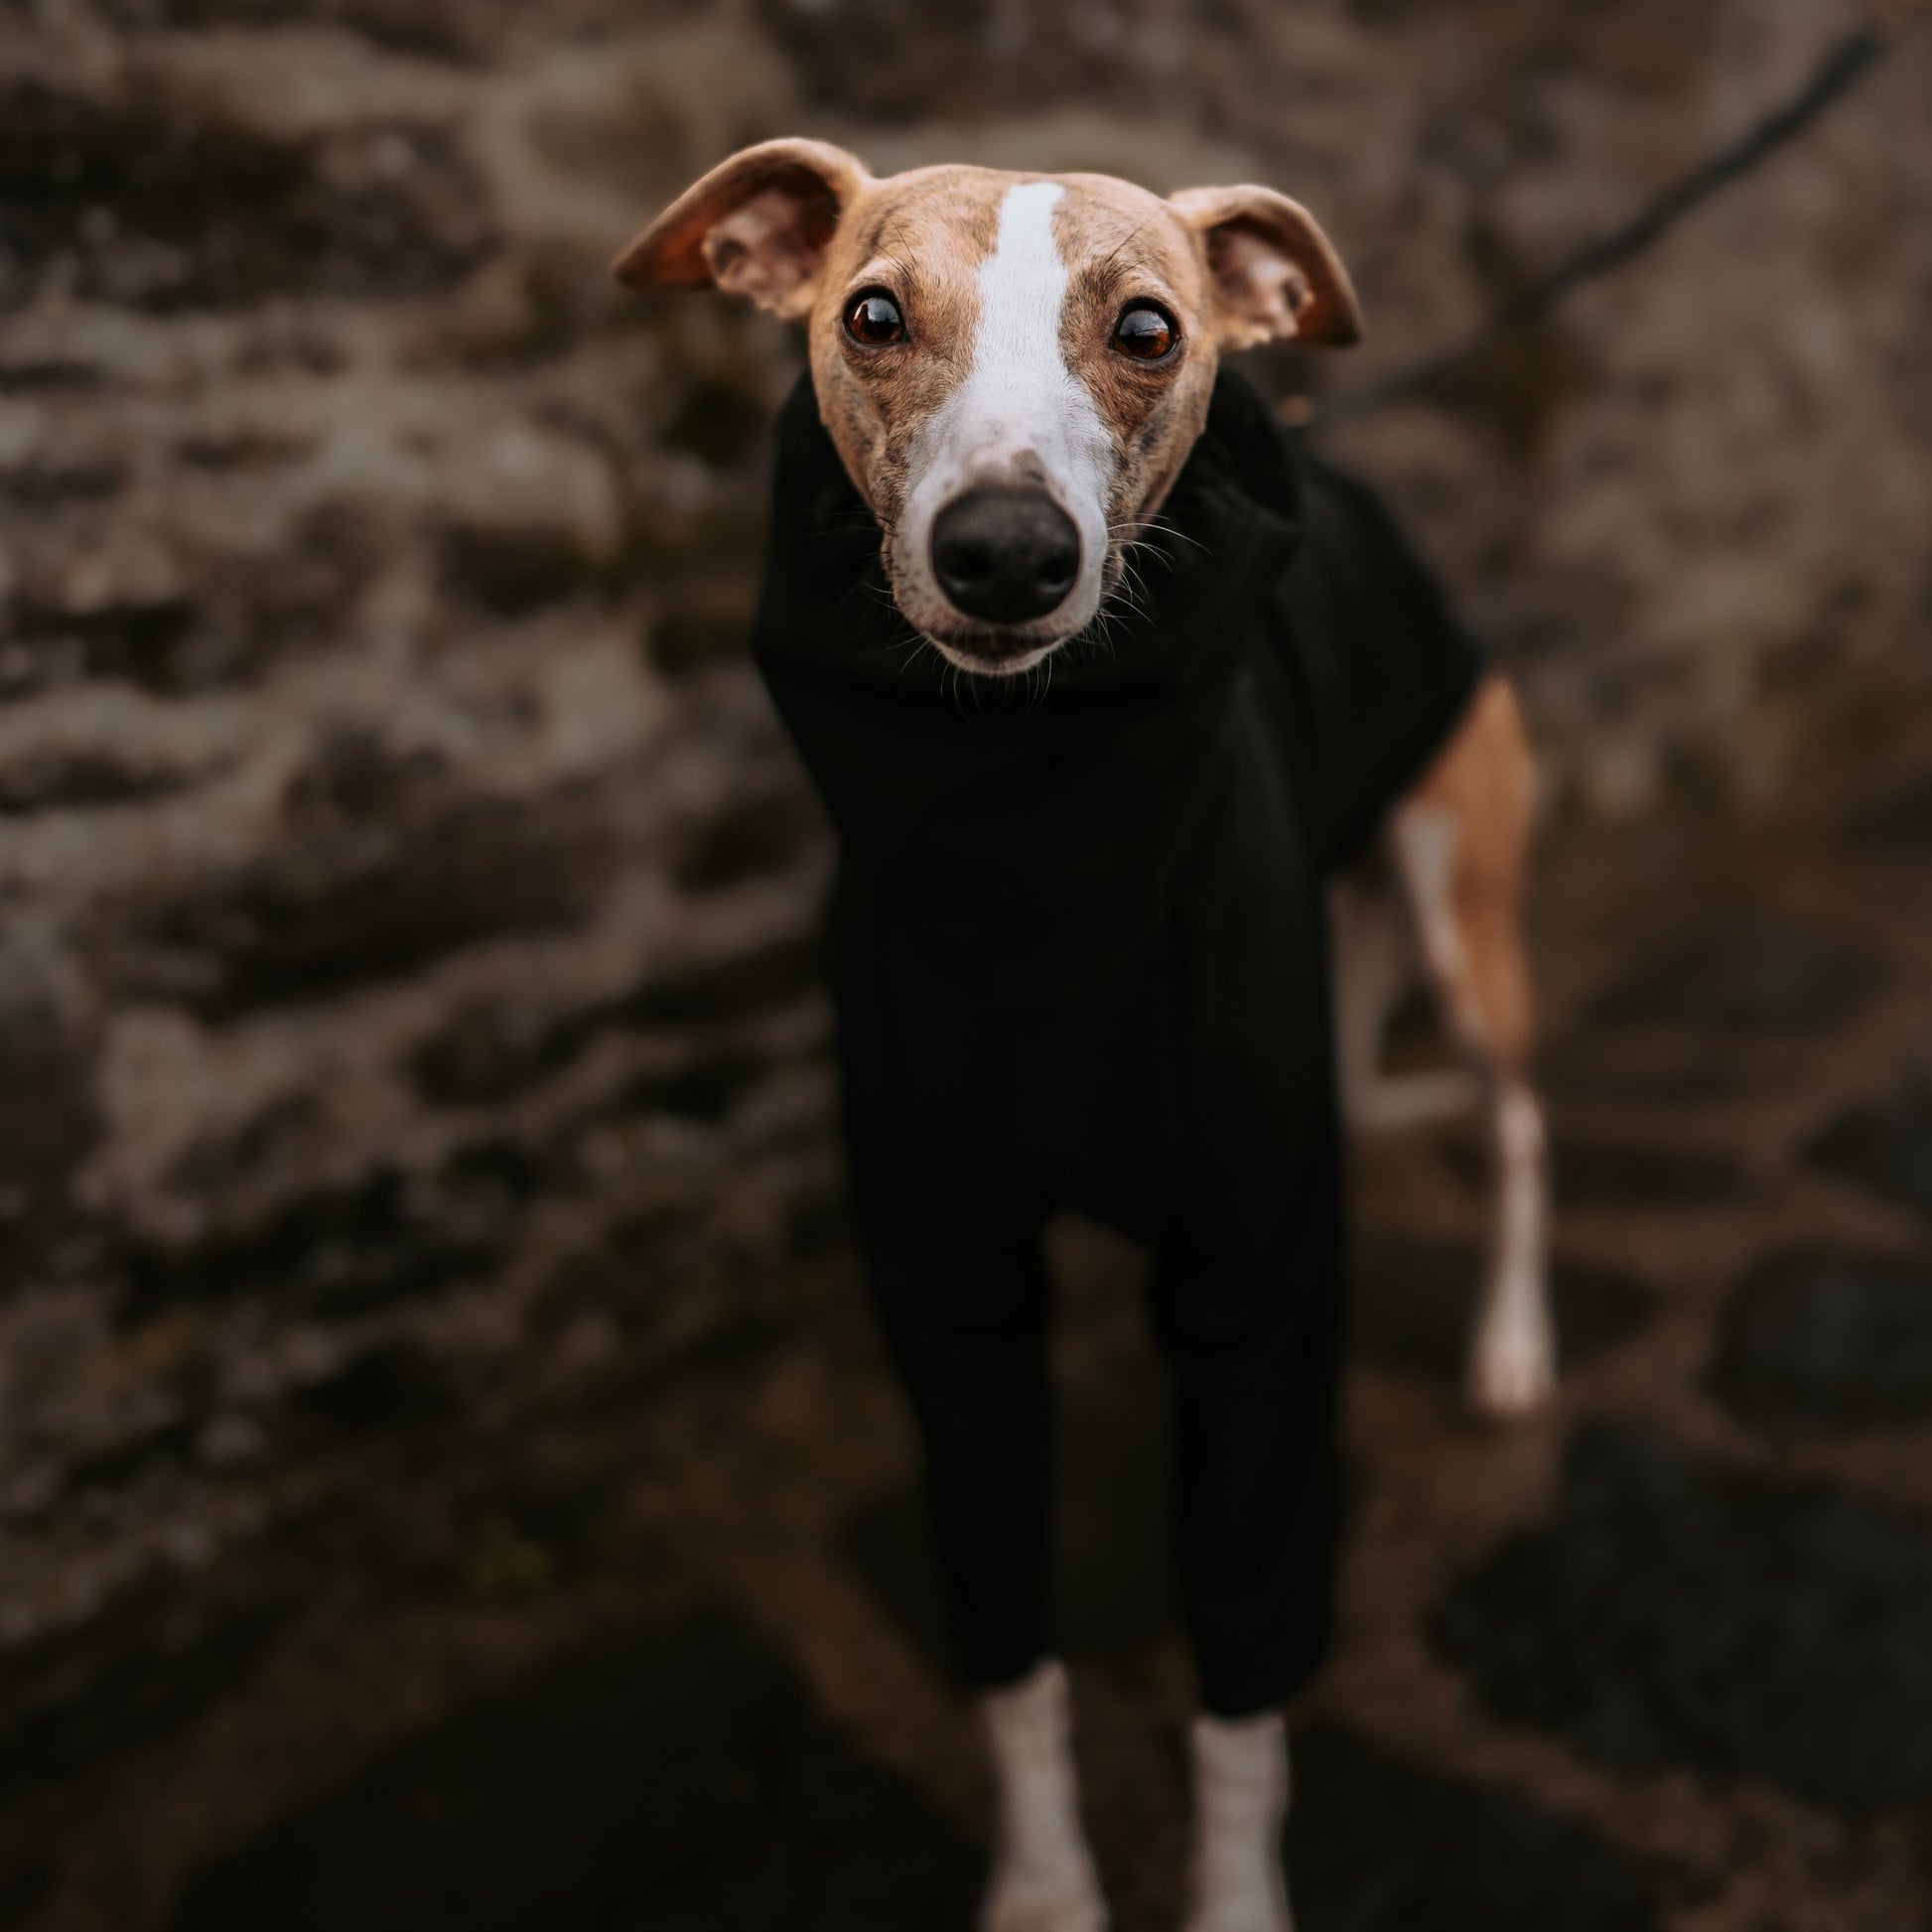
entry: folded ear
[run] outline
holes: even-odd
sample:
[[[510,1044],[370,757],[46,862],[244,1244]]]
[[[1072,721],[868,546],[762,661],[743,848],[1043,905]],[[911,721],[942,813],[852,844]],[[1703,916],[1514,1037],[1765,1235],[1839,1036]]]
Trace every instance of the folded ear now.
[[[1308,344],[1343,345],[1360,340],[1361,312],[1349,276],[1319,225],[1302,206],[1264,187],[1244,186],[1185,190],[1171,197],[1170,206],[1201,239],[1221,319],[1223,347],[1233,350],[1289,337]]]
[[[871,179],[861,162],[842,149],[809,139],[770,141],[739,152],[702,178],[631,241],[611,265],[614,276],[628,287],[717,287],[781,317],[796,318],[809,312],[826,252],[846,206]]]

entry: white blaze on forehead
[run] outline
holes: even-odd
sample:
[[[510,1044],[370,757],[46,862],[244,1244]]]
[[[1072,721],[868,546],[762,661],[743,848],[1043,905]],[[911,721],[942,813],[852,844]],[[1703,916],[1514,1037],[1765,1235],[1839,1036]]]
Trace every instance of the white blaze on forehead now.
[[[911,568],[935,597],[924,568],[931,521],[947,502],[977,484],[1042,484],[1075,523],[1082,541],[1082,568],[1064,607],[1083,623],[1097,606],[1107,538],[1106,504],[1113,465],[1112,441],[1092,396],[1067,363],[1061,345],[1062,316],[1069,277],[1054,231],[1054,209],[1066,191],[1047,181],[1017,184],[1003,198],[994,247],[977,269],[978,300],[970,364],[961,384],[936,410],[912,451],[902,531]]]
[[[970,373],[934,423],[941,465],[948,454],[975,471],[992,473],[1028,454],[1039,459],[1053,482],[1072,488],[1111,446],[1091,397],[1066,364],[1060,340],[1063,307],[1069,276],[1054,233],[1053,212],[1065,192],[1059,184],[1035,181],[1010,188],[1002,204],[995,245],[978,271],[979,305]]]
[[[972,378],[988,383],[1053,386],[1054,378],[1067,379],[1059,346],[1060,314],[1069,277],[1053,232],[1053,209],[1064,194],[1062,186],[1040,181],[1011,188],[1002,204],[995,248],[982,264],[978,276],[981,299]]]

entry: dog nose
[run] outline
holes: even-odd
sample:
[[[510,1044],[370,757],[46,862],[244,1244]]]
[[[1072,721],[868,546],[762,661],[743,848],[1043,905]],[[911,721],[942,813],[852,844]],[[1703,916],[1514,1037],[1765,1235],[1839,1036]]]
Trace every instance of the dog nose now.
[[[1014,623],[1043,616],[1063,601],[1078,573],[1081,552],[1079,532],[1067,514],[1041,489],[983,486],[969,490],[945,506],[934,519],[930,555],[937,580],[951,603],[966,616],[995,623]]]

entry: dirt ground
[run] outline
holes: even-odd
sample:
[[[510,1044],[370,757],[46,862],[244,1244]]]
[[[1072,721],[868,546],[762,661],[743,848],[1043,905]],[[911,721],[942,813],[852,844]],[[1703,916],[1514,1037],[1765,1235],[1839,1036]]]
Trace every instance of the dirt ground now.
[[[11,1932],[202,1932],[316,1927],[804,1932],[969,1924],[988,1799],[969,1714],[949,1684],[901,1416],[862,1313],[833,1151],[828,1027],[813,935],[828,852],[743,651],[772,413],[798,366],[788,334],[704,299],[632,304],[601,266],[642,217],[739,142],[797,131],[846,142],[882,170],[938,157],[1280,185],[1318,207],[1357,273],[1373,334],[1357,369],[1256,359],[1272,393],[1342,384],[1433,345],[1797,82],[1841,18],[1809,0],[1421,6],[1414,0],[0,0],[0,1926]],[[1926,34],[1806,141],[1555,321],[1332,441],[1397,498],[1521,686],[1547,779],[1534,927],[1555,1137],[1565,1395],[1552,1416],[1507,1432],[1470,1422],[1455,1391],[1486,1195],[1479,1141],[1462,1125],[1359,1149],[1351,1526],[1339,1651],[1298,1721],[1291,1864],[1305,1932],[1923,1932],[1932,1925],[1932,178]],[[1176,1923],[1188,1684],[1166,1584],[1162,1377],[1141,1333],[1135,1254],[1061,1229],[1062,1604],[1092,1827],[1123,1932]]]

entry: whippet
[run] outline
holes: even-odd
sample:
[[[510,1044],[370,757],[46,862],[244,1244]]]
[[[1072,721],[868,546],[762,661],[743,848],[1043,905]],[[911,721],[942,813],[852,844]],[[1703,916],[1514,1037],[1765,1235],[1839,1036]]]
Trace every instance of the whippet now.
[[[630,287],[716,288],[806,326],[810,367],[784,414],[756,655],[841,835],[832,952],[853,1199],[887,1338],[921,1427],[943,1576],[968,1674],[981,1693],[1001,1795],[984,1932],[1094,1932],[1107,1916],[1078,1818],[1065,1680],[1046,1635],[1043,1215],[1072,1204],[1153,1243],[1155,1325],[1175,1379],[1179,1569],[1204,1707],[1191,1732],[1196,1806],[1190,1932],[1280,1932],[1290,1920],[1279,1843],[1290,1783],[1281,1707],[1320,1660],[1336,1537],[1339,1221],[1334,1093],[1367,1126],[1418,1117],[1460,1096],[1380,1075],[1383,1023],[1404,978],[1391,902],[1466,1055],[1496,1148],[1495,1225],[1469,1359],[1471,1399],[1492,1416],[1527,1411],[1552,1390],[1543,1116],[1530,1082],[1531,1001],[1519,921],[1534,777],[1519,712],[1373,496],[1291,445],[1223,356],[1268,341],[1344,345],[1360,328],[1350,278],[1308,210],[1260,186],[1194,189],[1163,199],[1117,179],[938,166],[880,180],[835,146],[791,139],[745,150],[699,181],[621,252],[614,272]]]

